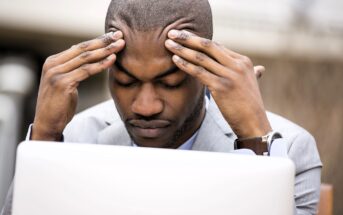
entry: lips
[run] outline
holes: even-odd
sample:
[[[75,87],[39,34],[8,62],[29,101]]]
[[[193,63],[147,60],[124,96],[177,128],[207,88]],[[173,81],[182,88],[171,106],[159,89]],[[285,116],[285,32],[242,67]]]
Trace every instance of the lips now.
[[[148,121],[144,120],[130,120],[129,123],[132,127],[133,129],[133,133],[139,137],[146,138],[155,138],[160,137],[167,131],[167,127],[171,125],[172,124],[168,121],[164,120],[152,120]]]
[[[132,126],[141,128],[142,129],[155,129],[168,127],[171,123],[169,121],[163,120],[152,120],[148,121],[144,120],[130,120],[129,122]]]

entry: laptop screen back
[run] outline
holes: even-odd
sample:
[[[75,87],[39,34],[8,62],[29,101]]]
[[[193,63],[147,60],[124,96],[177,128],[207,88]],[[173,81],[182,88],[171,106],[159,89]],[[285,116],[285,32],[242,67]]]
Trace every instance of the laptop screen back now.
[[[88,215],[100,214],[105,215],[205,215],[226,215],[230,214],[241,215],[261,214],[268,215],[289,215],[294,213],[293,189],[294,185],[294,166],[290,160],[255,156],[237,155],[222,153],[185,151],[131,147],[109,146],[40,142],[24,142],[19,146],[14,189],[13,215],[73,215],[77,214]]]

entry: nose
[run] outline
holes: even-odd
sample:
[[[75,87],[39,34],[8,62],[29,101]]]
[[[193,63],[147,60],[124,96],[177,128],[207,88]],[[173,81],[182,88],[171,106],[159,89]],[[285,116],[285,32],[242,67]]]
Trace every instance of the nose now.
[[[161,113],[163,110],[163,103],[156,92],[152,84],[143,84],[134,101],[131,107],[133,113],[146,117],[151,117]]]

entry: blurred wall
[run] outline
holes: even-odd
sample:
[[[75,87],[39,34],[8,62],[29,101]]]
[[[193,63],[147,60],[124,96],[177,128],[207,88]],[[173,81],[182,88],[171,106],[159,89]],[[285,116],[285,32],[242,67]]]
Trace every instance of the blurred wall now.
[[[343,88],[343,23],[343,17],[340,13],[343,9],[343,1],[337,0],[282,0],[278,1],[266,0],[243,0],[239,1],[229,0],[211,0],[215,19],[215,40],[224,44],[231,49],[251,57],[255,64],[261,64],[267,67],[267,72],[260,82],[263,95],[267,109],[280,114],[299,124],[308,130],[315,136],[324,165],[323,172],[323,182],[334,184],[335,198],[335,215],[343,214],[343,205],[338,203],[343,200],[343,174],[337,163],[343,155]],[[30,56],[36,64],[41,66],[47,56],[64,50],[77,43],[97,36],[103,33],[105,15],[107,7],[110,1],[83,0],[73,1],[62,0],[58,1],[46,0],[2,0],[0,4],[0,58],[10,55],[25,54]],[[79,110],[83,109],[108,98],[104,75],[100,75],[80,85],[80,101]],[[35,103],[36,91],[28,97],[25,115],[28,120],[23,120],[23,136],[27,126],[32,120]],[[37,81],[40,75],[40,69],[36,70]]]

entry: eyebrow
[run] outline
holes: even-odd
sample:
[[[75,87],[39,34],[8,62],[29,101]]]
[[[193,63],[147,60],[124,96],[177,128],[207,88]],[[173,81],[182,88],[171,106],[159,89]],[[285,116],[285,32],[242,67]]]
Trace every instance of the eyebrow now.
[[[178,72],[179,68],[175,65],[173,66],[160,74],[153,78],[156,79],[160,79],[164,77],[175,73]],[[122,64],[117,61],[116,60],[115,64],[118,68],[120,70],[126,74],[127,75],[134,79],[139,80],[137,77],[135,77],[132,73],[122,66]]]

